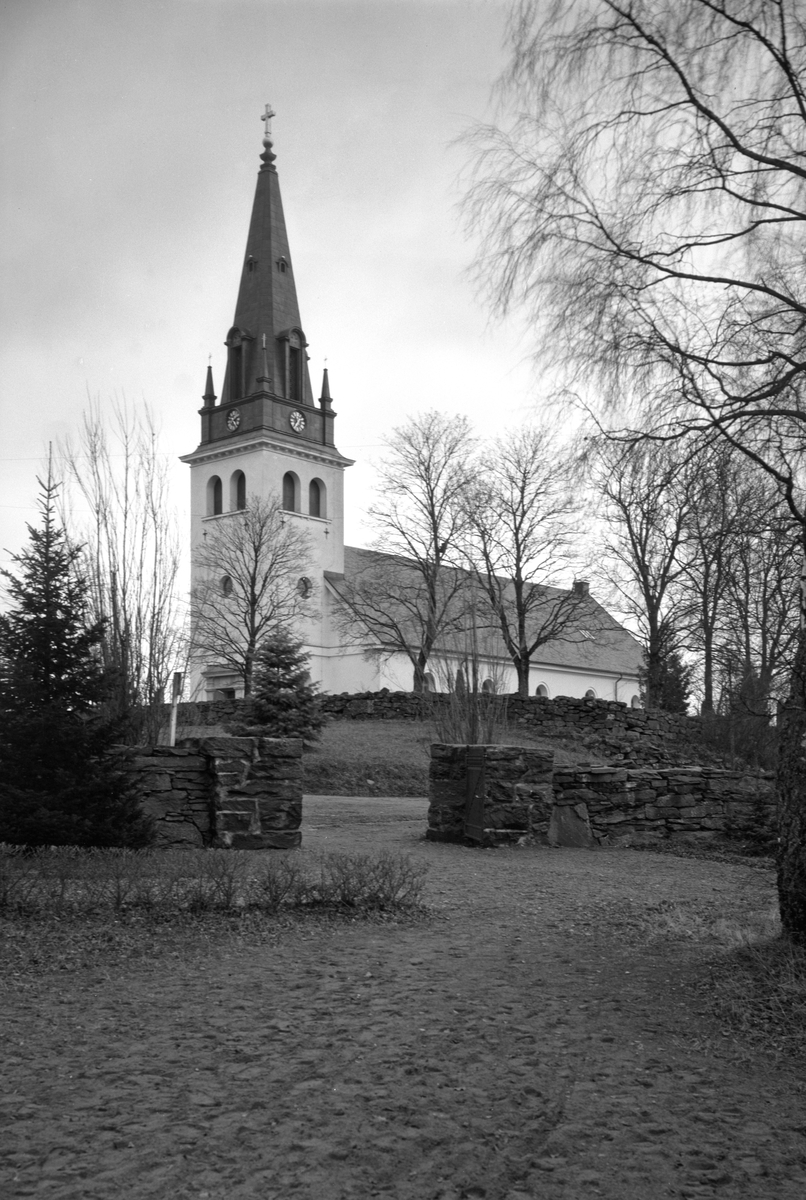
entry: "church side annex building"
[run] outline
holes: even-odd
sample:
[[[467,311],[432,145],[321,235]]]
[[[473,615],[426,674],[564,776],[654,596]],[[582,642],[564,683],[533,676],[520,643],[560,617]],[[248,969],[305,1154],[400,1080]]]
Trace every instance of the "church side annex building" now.
[[[309,595],[308,615],[295,630],[309,652],[311,678],[329,693],[412,689],[413,671],[407,656],[345,629],[345,599],[350,579],[371,565],[375,552],[344,546],[344,472],[352,463],[335,445],[335,420],[326,369],[319,398],[314,398],[308,371],[307,341],[301,320],[270,129],[271,110],[268,105],[263,118],[266,128],[234,319],[226,338],[227,364],[220,399],[215,396],[212,369],[208,366],[198,448],[181,458],[191,470],[191,589],[203,585],[206,568],[198,561],[205,538],[219,523],[237,520],[252,496],[281,499],[285,517],[305,532],[311,549],[310,560],[300,572],[299,589]],[[642,647],[591,597],[584,627],[543,647],[532,661],[529,693],[547,696],[588,696],[637,704]],[[192,700],[243,696],[243,679],[209,653],[191,657],[190,683]],[[516,691],[516,674],[502,642],[491,630],[482,652],[482,674],[487,690]],[[463,661],[460,647],[443,645],[436,656],[427,684],[441,691]]]

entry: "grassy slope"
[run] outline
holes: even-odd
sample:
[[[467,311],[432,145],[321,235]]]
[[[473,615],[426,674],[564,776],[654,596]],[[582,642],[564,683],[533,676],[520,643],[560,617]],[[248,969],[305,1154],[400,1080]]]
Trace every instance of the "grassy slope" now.
[[[430,722],[341,720],[328,723],[315,749],[306,752],[304,759],[304,792],[315,795],[426,796],[428,791],[429,750],[431,743],[439,740]],[[527,735],[520,729],[512,739],[516,744],[554,751],[557,765],[567,765],[581,761],[592,763],[604,762],[572,735],[554,739]],[[503,744],[510,740],[504,732],[497,740]]]

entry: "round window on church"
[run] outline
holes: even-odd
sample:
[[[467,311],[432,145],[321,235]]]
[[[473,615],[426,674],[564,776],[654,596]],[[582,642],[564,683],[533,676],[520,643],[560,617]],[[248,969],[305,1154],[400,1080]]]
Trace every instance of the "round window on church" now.
[[[299,594],[303,599],[307,599],[311,595],[313,588],[313,584],[311,579],[307,577],[301,577],[298,582],[297,586],[297,590]]]

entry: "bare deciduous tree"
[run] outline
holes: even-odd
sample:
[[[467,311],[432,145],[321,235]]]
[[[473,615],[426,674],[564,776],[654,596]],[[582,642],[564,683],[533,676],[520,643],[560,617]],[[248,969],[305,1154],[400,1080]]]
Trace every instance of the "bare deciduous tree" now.
[[[406,653],[413,667],[415,692],[424,690],[428,661],[439,639],[462,628],[463,575],[455,570],[467,518],[464,501],[469,479],[469,462],[475,443],[467,419],[430,411],[414,417],[394,430],[387,443],[388,454],[380,465],[380,500],[368,511],[378,532],[377,554],[342,592],[354,622],[368,631],[386,653]]]
[[[667,660],[681,649],[681,635],[687,616],[686,599],[680,586],[686,570],[686,529],[693,503],[691,480],[686,470],[687,456],[661,444],[619,444],[604,440],[599,446],[595,472],[596,485],[607,504],[603,514],[608,530],[605,573],[620,595],[621,606],[639,632],[644,645],[646,660],[645,690],[648,707],[661,706]]]
[[[796,0],[679,0],[587,0],[583,2],[518,0],[510,26],[512,57],[503,89],[515,112],[508,128],[481,130],[478,173],[470,201],[471,218],[486,234],[482,266],[499,309],[526,304],[542,342],[576,381],[597,378],[613,406],[630,396],[639,415],[620,419],[668,438],[707,428],[762,466],[775,482],[806,543],[806,391],[806,253],[806,14]],[[778,783],[780,840],[778,882],[783,927],[806,940],[806,631],[793,660],[790,696],[782,712]]]
[[[90,517],[84,525],[78,516],[70,522],[83,542],[83,569],[89,582],[93,618],[106,622],[101,651],[108,676],[114,681],[117,715],[126,721],[130,735],[156,740],[162,718],[164,692],[172,672],[183,665],[186,639],[177,586],[180,558],[176,519],[170,504],[166,463],[158,447],[158,430],[148,407],[134,411],[124,402],[113,403],[107,418],[96,401],[85,411],[79,435],[58,447],[64,462],[67,487],[73,499],[88,505]]]
[[[251,693],[254,660],[261,641],[270,631],[288,629],[309,611],[309,592],[302,582],[309,567],[310,547],[307,535],[282,508],[279,498],[249,497],[245,509],[225,514],[206,527],[203,543],[194,553],[197,581],[191,595],[191,657],[208,665],[224,665],[242,677],[245,697]]]
[[[798,560],[799,535],[797,526],[779,502],[775,491],[763,473],[743,470],[735,478],[733,504],[738,514],[729,552],[727,589],[724,618],[717,645],[717,656],[722,675],[723,692],[728,696],[734,693],[741,676],[751,672],[756,682],[756,693],[767,711],[772,700],[786,696],[787,679],[798,635],[798,580],[792,570],[793,561]]]
[[[595,609],[584,590],[557,587],[562,574],[572,571],[576,529],[575,510],[570,491],[571,464],[568,455],[563,458],[554,439],[540,427],[527,427],[496,440],[480,459],[476,481],[468,493],[468,559],[516,670],[519,695],[528,698],[531,660],[539,648],[553,641],[581,641],[596,621]]]
[[[684,522],[683,574],[680,582],[688,608],[687,648],[697,653],[701,666],[701,714],[713,714],[715,710],[715,689],[720,659],[725,661],[721,650],[727,630],[727,606],[743,517],[736,488],[737,458],[730,447],[705,445],[688,466],[685,492],[687,501]]]

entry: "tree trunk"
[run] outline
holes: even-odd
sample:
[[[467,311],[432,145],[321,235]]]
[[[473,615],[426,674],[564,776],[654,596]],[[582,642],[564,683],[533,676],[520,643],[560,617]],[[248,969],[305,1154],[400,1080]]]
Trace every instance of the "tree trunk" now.
[[[803,743],[806,738],[806,628],[801,628],[798,650],[793,667],[790,693],[779,714],[779,748],[777,781],[778,803],[778,825],[777,882],[781,919],[785,932],[795,940],[806,944],[806,750]]]
[[[517,673],[518,685],[518,694],[520,698],[525,700],[529,698],[529,685],[530,665],[529,661],[517,660],[515,663]]]
[[[243,681],[244,689],[244,699],[248,699],[252,691],[254,661],[256,650],[254,643],[251,643],[247,648],[244,663]]]
[[[646,651],[646,663],[644,681],[646,709],[653,709],[658,707],[660,678],[662,659],[662,653],[661,634],[659,626],[659,614],[657,608],[647,604],[648,632]]]
[[[713,693],[713,631],[705,621],[704,624],[703,669],[703,701],[701,707],[701,715],[713,716],[714,712]]]

